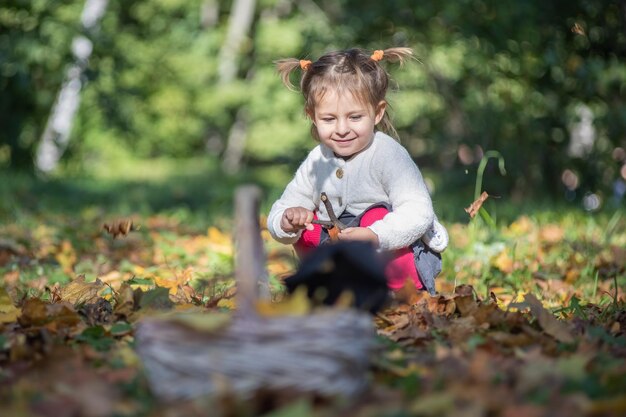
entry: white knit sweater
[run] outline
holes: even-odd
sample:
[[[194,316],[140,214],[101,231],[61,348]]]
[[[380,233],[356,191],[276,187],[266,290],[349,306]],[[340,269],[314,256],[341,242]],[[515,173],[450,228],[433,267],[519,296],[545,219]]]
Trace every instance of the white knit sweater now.
[[[315,212],[320,220],[329,220],[328,214],[320,199],[321,192],[326,193],[337,216],[346,211],[357,216],[372,204],[383,202],[392,206],[392,212],[368,227],[378,236],[381,250],[392,250],[406,247],[421,238],[432,249],[441,253],[448,245],[448,236],[444,227],[437,221],[430,196],[420,171],[404,147],[395,140],[382,132],[377,132],[368,147],[347,161],[334,155],[331,149],[322,144],[314,148],[300,166],[280,198],[273,205],[268,216],[267,223],[271,235],[280,242],[288,244],[296,243],[302,232],[288,234],[279,226],[285,209],[300,206]]]

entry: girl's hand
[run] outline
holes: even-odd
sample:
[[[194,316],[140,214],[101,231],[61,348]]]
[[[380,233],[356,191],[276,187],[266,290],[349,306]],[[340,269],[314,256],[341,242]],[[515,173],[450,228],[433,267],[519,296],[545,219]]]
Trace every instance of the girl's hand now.
[[[366,241],[371,242],[375,247],[379,247],[379,241],[378,237],[371,229],[364,227],[353,227],[342,230],[338,235],[339,240],[343,240],[347,241],[351,240]]]
[[[311,211],[302,207],[292,207],[285,210],[281,219],[280,227],[287,233],[292,233],[304,228],[308,230],[313,230],[312,220],[314,219],[314,213]]]

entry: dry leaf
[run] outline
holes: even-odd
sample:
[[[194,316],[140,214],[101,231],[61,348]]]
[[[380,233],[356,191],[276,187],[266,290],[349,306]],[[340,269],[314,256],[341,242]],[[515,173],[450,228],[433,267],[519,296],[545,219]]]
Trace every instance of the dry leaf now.
[[[483,191],[479,198],[473,202],[470,206],[464,209],[470,216],[470,218],[474,218],[482,206],[482,205],[489,196],[487,192]]]
[[[128,283],[124,282],[118,291],[115,297],[115,307],[112,312],[119,318],[123,318],[127,319],[132,314],[135,307],[135,301],[134,297],[133,290]]]
[[[338,235],[340,232],[339,228],[337,227],[333,227],[328,229],[327,230],[331,241],[336,242],[339,240]]]
[[[22,306],[22,313],[18,320],[23,327],[37,326],[44,325],[49,320],[47,308],[48,303],[36,298],[31,298],[26,300]]]
[[[578,35],[585,36],[586,36],[585,30],[583,28],[577,21],[571,29],[572,32]]]
[[[6,290],[2,287],[0,287],[0,323],[10,323],[16,321],[20,314],[20,310],[14,306],[12,301]]]
[[[132,220],[123,219],[121,220],[117,220],[110,223],[105,223],[102,228],[105,230],[115,238],[119,235],[126,236],[130,231],[134,231],[139,229],[133,224]]]
[[[61,299],[75,305],[78,304],[93,302],[98,298],[98,293],[105,285],[98,279],[91,283],[85,283],[85,275],[79,275],[72,281],[63,288],[60,292]]]
[[[402,288],[394,292],[394,301],[401,304],[412,305],[416,304],[423,299],[425,295],[425,291],[418,291],[414,283],[411,279],[406,279]]]
[[[532,314],[538,321],[542,329],[548,334],[560,342],[569,343],[574,342],[574,338],[570,332],[567,324],[559,320],[551,313],[544,308],[541,302],[533,294],[527,293],[524,298],[524,302],[515,304],[515,306],[521,308],[526,306],[529,307]]]
[[[427,301],[428,311],[436,315],[443,316],[451,316],[455,312],[456,308],[455,299],[441,295],[439,296],[431,297],[426,300]]]

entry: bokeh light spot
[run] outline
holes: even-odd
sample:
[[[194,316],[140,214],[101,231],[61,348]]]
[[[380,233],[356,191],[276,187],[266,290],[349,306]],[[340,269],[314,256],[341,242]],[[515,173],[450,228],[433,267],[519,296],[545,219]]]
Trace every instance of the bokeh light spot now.
[[[578,188],[579,184],[579,180],[578,175],[571,170],[567,169],[565,170],[564,170],[562,174],[561,179],[563,183],[568,190],[574,190]]]
[[[602,202],[600,197],[596,194],[594,193],[590,193],[592,194],[587,194],[583,199],[583,206],[585,210],[589,211],[593,211],[598,210],[601,206]]]

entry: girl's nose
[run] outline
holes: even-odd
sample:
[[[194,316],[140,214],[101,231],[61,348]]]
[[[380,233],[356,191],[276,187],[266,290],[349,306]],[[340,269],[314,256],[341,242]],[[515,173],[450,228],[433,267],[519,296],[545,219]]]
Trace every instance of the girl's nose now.
[[[348,125],[346,121],[339,119],[336,125],[336,133],[340,136],[344,136],[348,134],[349,133],[349,129]]]

